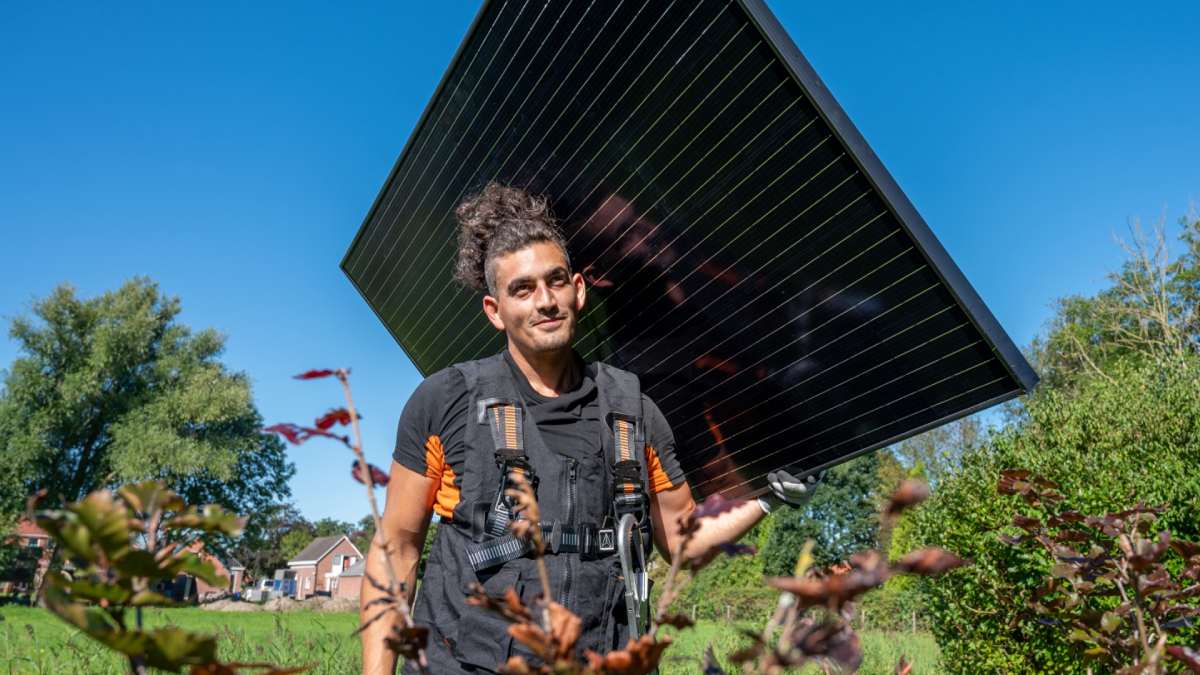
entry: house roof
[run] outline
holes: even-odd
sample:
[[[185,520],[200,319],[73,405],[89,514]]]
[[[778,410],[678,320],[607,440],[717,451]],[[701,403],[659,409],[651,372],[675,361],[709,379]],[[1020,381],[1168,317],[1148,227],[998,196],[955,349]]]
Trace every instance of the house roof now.
[[[22,536],[31,536],[48,537],[48,534],[43,530],[33,521],[23,519],[18,522],[16,528],[16,534]]]
[[[361,560],[341,573],[341,577],[359,577],[364,576],[365,568],[365,560]]]
[[[332,535],[334,536],[320,537],[315,539],[295,556],[288,561],[289,565],[307,563],[316,563],[326,556],[343,539],[350,543],[352,548],[361,556],[362,555],[346,535]]]

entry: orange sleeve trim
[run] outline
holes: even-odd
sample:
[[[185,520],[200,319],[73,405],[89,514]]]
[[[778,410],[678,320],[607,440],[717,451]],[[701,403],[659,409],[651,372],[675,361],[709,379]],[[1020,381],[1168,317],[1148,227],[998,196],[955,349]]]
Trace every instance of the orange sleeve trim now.
[[[426,468],[425,475],[438,481],[433,497],[433,510],[441,518],[448,521],[452,519],[454,509],[461,499],[460,488],[455,484],[456,477],[451,465],[445,462],[442,442],[439,436],[431,435],[427,440],[425,445],[426,455]]]
[[[656,493],[674,488],[674,485],[663,468],[659,457],[653,446],[647,445],[645,449],[646,453],[647,466],[651,492]]]

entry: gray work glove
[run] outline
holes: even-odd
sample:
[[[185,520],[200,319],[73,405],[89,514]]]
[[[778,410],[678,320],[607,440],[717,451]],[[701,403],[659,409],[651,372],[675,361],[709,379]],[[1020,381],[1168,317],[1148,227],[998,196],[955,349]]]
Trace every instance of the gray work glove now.
[[[759,502],[764,511],[770,513],[779,503],[785,503],[793,507],[800,507],[804,505],[811,499],[813,492],[823,475],[823,471],[807,474],[801,477],[797,477],[785,470],[777,470],[768,473],[767,482],[771,492],[763,497],[759,497]]]

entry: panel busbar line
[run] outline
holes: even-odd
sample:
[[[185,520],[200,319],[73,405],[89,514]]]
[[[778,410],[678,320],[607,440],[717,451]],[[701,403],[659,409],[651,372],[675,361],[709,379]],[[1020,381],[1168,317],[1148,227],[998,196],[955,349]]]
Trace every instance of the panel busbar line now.
[[[829,466],[1027,392],[1037,383],[1033,371],[764,4],[757,0],[490,0],[483,5],[341,263],[343,270],[422,374],[498,351],[504,343],[482,316],[479,296],[450,282],[456,242],[454,206],[492,179],[550,197],[567,237],[573,264],[589,283],[589,306],[581,317],[576,346],[580,354],[635,371],[672,426],[688,482],[696,493],[747,496],[764,490],[766,471],[783,466],[802,471]]]

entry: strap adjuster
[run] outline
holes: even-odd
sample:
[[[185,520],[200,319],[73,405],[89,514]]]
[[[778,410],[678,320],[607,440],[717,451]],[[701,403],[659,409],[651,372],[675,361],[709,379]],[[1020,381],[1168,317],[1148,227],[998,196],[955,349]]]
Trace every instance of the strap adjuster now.
[[[597,545],[597,550],[600,554],[613,553],[616,549],[616,540],[614,528],[601,528],[596,531]]]

